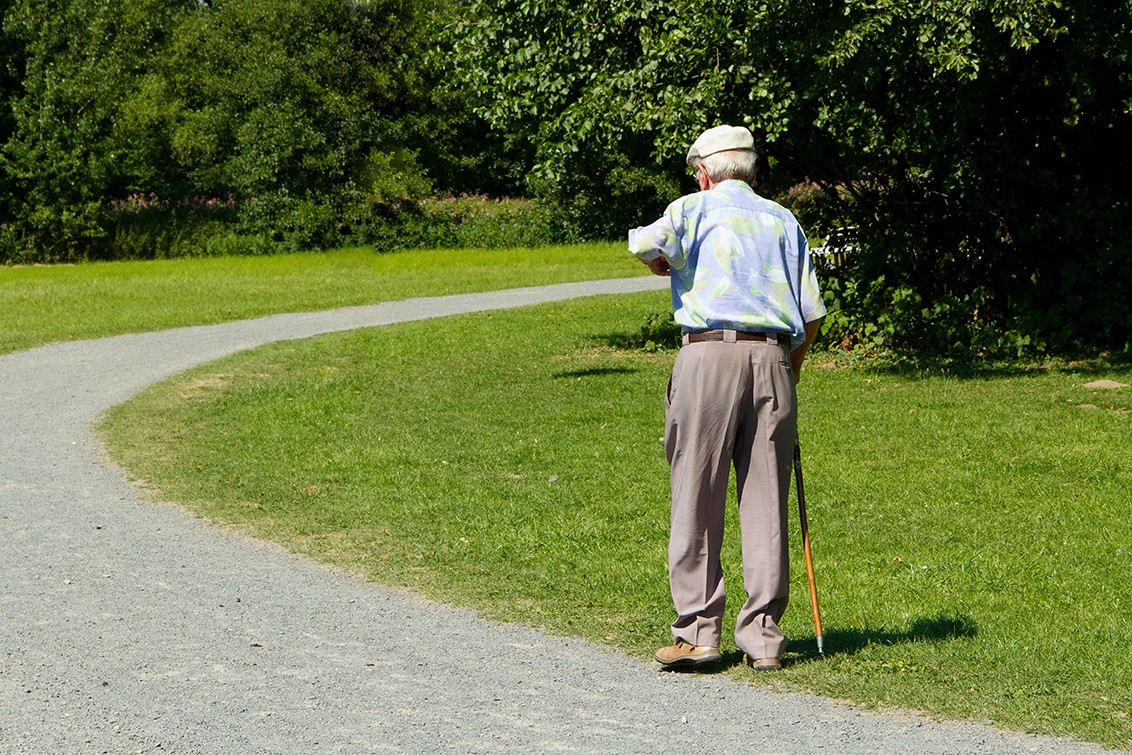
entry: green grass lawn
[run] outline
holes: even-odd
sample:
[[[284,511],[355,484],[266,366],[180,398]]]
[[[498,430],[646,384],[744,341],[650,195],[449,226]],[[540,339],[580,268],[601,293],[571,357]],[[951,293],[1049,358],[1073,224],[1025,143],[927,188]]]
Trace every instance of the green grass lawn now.
[[[0,354],[53,342],[250,318],[280,312],[309,311],[414,297],[474,292],[524,286],[648,274],[620,244],[589,244],[539,249],[418,251],[382,254],[366,249],[261,257],[238,257],[130,262],[106,262],[64,266],[0,267]]]
[[[662,397],[673,354],[614,349],[668,302],[666,292],[576,301],[445,319],[443,341],[433,320],[265,346],[161,382],[108,414],[101,428],[116,459],[164,499],[179,502],[198,514],[386,584],[404,586],[495,619],[519,621],[600,641],[645,659],[667,641],[672,612],[666,585],[667,471],[662,452]],[[795,527],[794,600],[783,626],[794,642],[782,674],[753,676],[740,666],[726,672],[751,683],[807,690],[876,707],[896,707],[1132,747],[1132,669],[1127,642],[1132,626],[1131,389],[1095,390],[1083,386],[1101,377],[1132,384],[1132,370],[1006,369],[965,376],[812,367],[804,372],[801,403],[807,501],[825,628],[826,658],[817,657]],[[741,586],[734,515],[725,553],[731,589]]]

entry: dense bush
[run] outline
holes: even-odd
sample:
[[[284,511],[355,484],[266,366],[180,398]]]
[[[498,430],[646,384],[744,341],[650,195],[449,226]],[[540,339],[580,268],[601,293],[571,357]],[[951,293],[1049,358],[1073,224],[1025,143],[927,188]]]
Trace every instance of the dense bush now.
[[[373,223],[361,243],[370,243],[380,250],[392,250],[408,248],[517,248],[555,245],[578,240],[571,232],[568,221],[555,207],[536,200],[524,199],[494,199],[484,196],[461,196],[432,198],[404,208],[394,216]]]

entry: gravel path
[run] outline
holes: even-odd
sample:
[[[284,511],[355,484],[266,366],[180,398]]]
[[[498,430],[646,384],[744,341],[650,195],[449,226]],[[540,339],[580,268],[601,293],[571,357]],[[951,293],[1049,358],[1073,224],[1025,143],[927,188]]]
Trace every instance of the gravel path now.
[[[155,380],[242,349],[325,332],[603,293],[620,293],[662,287],[663,279],[638,278],[401,302],[55,345],[0,357],[0,739],[0,753],[173,752],[181,753],[550,752],[1100,753],[1097,746],[999,731],[971,723],[932,723],[911,715],[877,715],[812,696],[770,693],[714,676],[659,673],[650,660],[521,627],[487,622],[466,611],[436,605],[406,592],[375,586],[195,519],[178,508],[146,502],[104,462],[90,429],[93,418]]]

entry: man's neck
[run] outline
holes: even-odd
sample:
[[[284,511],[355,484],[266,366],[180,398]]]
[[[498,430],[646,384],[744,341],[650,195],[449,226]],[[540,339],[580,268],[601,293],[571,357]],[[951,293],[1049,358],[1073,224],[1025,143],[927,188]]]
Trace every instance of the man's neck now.
[[[706,191],[713,189],[726,181],[734,180],[744,183],[741,179],[724,179],[720,181],[714,181],[708,177],[707,177],[705,172],[704,176],[705,180],[701,181],[700,184],[701,190]],[[746,182],[749,187],[753,188],[753,181],[751,182]]]

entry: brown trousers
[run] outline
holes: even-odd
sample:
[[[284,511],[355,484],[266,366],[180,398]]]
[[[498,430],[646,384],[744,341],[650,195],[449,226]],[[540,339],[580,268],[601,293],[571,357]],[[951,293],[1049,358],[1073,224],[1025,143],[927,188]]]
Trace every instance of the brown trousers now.
[[[788,350],[774,341],[698,342],[681,347],[670,379],[666,403],[665,449],[671,470],[672,497],[669,572],[672,597],[677,616],[672,626],[673,637],[695,645],[719,645],[726,595],[720,558],[730,467],[735,466],[741,534],[744,584],[747,598],[738,615],[734,639],[738,647],[753,658],[779,657],[787,642],[778,624],[785,610],[789,591],[789,562],[787,516],[792,455],[796,437],[797,418],[795,385]]]

